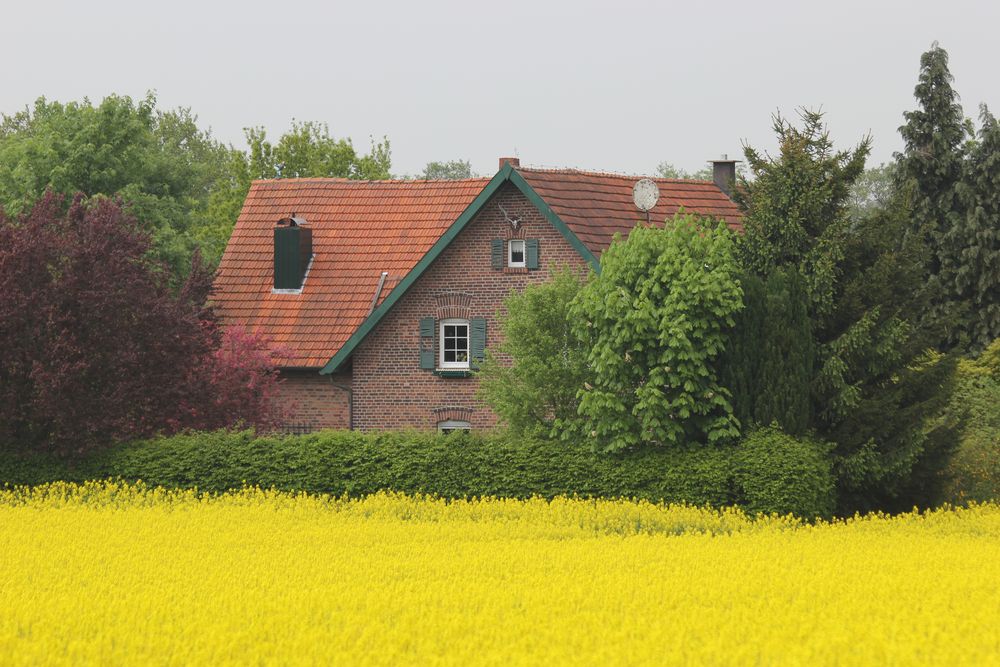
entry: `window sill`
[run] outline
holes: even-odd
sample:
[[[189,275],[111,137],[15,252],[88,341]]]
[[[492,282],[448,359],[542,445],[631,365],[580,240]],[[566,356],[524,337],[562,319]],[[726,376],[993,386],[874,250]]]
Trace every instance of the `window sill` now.
[[[508,274],[527,274],[529,271],[529,269],[525,267],[513,267],[507,266],[503,268],[503,273]]]
[[[433,374],[439,377],[446,378],[467,378],[473,376],[473,371],[466,369],[434,369]]]

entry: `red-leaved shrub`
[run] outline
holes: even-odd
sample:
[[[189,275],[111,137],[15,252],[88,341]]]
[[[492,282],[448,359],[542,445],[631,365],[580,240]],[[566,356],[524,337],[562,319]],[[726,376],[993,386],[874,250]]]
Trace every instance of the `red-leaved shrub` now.
[[[150,239],[115,201],[103,198],[88,201],[78,194],[67,209],[61,196],[48,193],[27,213],[14,220],[0,212],[0,447],[81,453],[115,441],[190,428],[213,428],[238,424],[267,428],[278,421],[271,399],[278,379],[275,369],[268,364],[265,342],[239,331],[224,335],[206,304],[213,276],[197,260],[183,287],[172,290],[167,269],[149,257]]]

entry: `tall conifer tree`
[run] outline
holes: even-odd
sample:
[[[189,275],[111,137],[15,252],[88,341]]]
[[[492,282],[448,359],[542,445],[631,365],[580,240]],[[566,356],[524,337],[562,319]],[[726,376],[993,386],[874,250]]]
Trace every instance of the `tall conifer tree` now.
[[[924,345],[911,324],[924,307],[922,286],[926,252],[920,237],[904,233],[911,219],[905,200],[895,199],[888,207],[852,217],[849,207],[852,186],[862,173],[870,145],[867,138],[850,151],[835,151],[819,113],[803,111],[801,129],[778,117],[775,123],[780,152],[768,156],[748,147],[744,151],[754,179],[741,179],[736,198],[745,213],[745,233],[738,248],[746,270],[769,280],[780,271],[797,271],[804,280],[814,355],[801,354],[802,364],[812,363],[810,428],[834,443],[841,511],[919,504],[927,493],[911,481],[939,459],[939,450],[946,445],[922,436],[924,407],[934,394],[928,389],[941,379],[940,364],[927,364],[909,373]],[[741,385],[789,387],[796,384],[791,356],[768,371],[759,364],[758,380]],[[762,338],[758,346],[774,345],[775,341]],[[774,410],[774,406],[757,405],[754,409]],[[781,383],[774,379],[778,372],[786,374]]]
[[[952,230],[962,224],[963,208],[959,193],[963,172],[965,145],[971,134],[970,124],[964,117],[958,94],[953,88],[947,52],[936,43],[921,56],[919,80],[913,92],[920,108],[904,113],[906,123],[898,129],[904,141],[904,152],[896,154],[898,166],[896,173],[898,184],[912,195],[912,222],[908,234],[919,236],[932,250],[925,271],[931,298],[930,308],[925,318],[925,326],[941,327],[945,348],[967,343],[969,311],[958,287],[958,274],[962,271],[963,251],[961,237]]]
[[[963,333],[972,351],[979,352],[1000,336],[1000,124],[984,104],[981,108],[981,126],[978,136],[978,141],[970,146],[965,164],[963,181],[960,187],[960,198],[965,212],[947,232],[947,246],[959,249],[958,263],[954,275],[954,295],[966,304]]]

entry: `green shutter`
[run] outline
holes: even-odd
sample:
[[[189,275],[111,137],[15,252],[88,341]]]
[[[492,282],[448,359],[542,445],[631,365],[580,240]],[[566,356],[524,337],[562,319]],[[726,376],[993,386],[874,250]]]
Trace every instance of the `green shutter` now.
[[[539,239],[526,239],[526,267],[530,270],[537,270],[539,267]]]
[[[435,366],[435,351],[434,347],[435,321],[433,317],[420,318],[419,330],[420,336],[420,368],[426,370],[434,370]]]
[[[491,265],[494,270],[502,270],[504,265],[504,241],[501,239],[493,239],[491,243]]]
[[[478,368],[478,364],[485,359],[486,337],[486,318],[470,318],[470,366],[473,368]]]

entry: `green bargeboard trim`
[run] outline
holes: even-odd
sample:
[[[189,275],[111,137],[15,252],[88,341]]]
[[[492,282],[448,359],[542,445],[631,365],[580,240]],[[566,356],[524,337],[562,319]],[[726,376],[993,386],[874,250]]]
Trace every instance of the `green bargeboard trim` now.
[[[506,164],[490,181],[481,192],[424,256],[393,290],[381,305],[374,310],[341,348],[319,372],[324,375],[336,372],[353,351],[412,285],[485,205],[504,183],[511,181],[522,193],[567,240],[594,269],[599,271],[599,260],[552,210],[527,182],[510,164]]]

